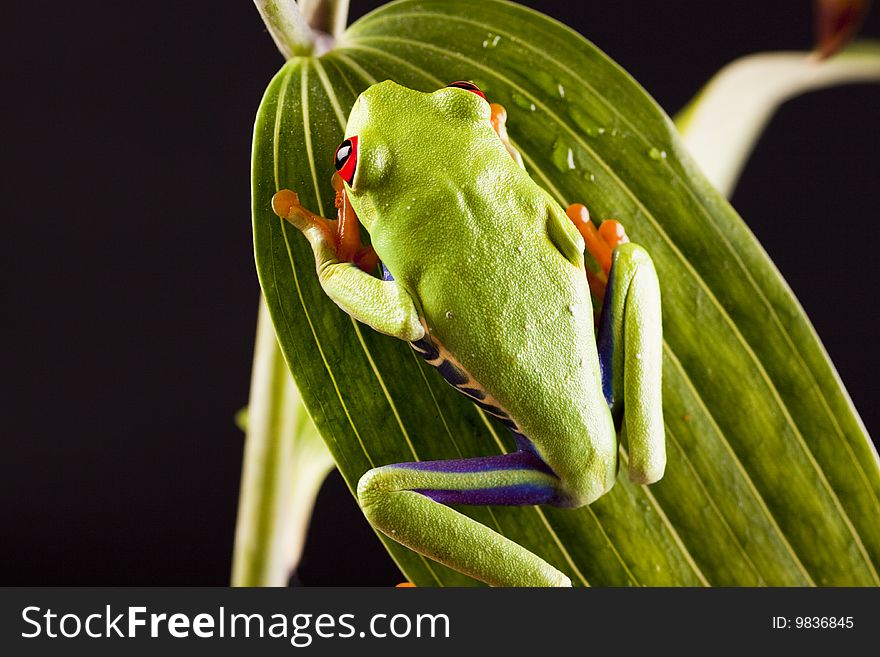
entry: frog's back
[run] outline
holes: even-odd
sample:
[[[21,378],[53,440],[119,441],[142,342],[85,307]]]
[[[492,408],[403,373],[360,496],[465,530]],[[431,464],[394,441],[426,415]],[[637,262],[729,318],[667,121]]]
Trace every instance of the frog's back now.
[[[612,421],[602,391],[589,291],[584,271],[567,260],[551,242],[547,226],[549,197],[527,176],[507,169],[505,176],[475,181],[474,186],[457,189],[458,206],[438,208],[428,230],[413,230],[411,249],[424,254],[418,267],[406,267],[400,281],[416,300],[437,352],[422,353],[450,381],[490,413],[499,417],[517,434],[521,434],[561,477],[569,479],[591,472],[613,473],[616,454]],[[494,209],[488,217],[480,204],[487,194],[493,199]],[[612,484],[600,476],[600,489],[589,497],[603,493]],[[438,243],[455,248],[437,248]]]

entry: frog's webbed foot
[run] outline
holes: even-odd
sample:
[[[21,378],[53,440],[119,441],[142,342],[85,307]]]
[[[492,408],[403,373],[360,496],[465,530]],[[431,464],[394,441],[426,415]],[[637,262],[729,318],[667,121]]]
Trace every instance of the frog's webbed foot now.
[[[361,245],[358,234],[358,221],[346,199],[339,202],[340,218],[334,221],[318,216],[302,206],[296,193],[290,190],[279,190],[272,199],[273,211],[299,229],[308,240],[313,250],[318,279],[326,294],[344,311],[356,320],[366,323],[378,331],[410,342],[421,339],[425,333],[413,302],[406,292],[393,281],[383,281],[370,274],[375,269],[378,259],[372,249]]]
[[[298,194],[290,189],[282,189],[275,194],[272,199],[272,208],[274,213],[289,222],[302,232],[316,229],[322,231],[329,239],[334,231],[331,221],[313,213],[301,205]]]
[[[303,233],[313,245],[321,243],[321,252],[329,256],[331,250],[335,262],[352,262],[365,271],[374,271],[379,260],[371,246],[363,246],[360,238],[358,218],[348,200],[339,175],[334,173],[333,183],[336,193],[337,220],[331,220],[315,214],[302,205],[296,192],[286,189],[278,191],[272,199],[272,207],[275,214],[288,221]]]
[[[490,121],[493,128],[498,135],[502,143],[515,162],[521,167],[525,169],[523,160],[519,152],[511,143],[506,128],[507,113],[505,108],[501,104],[495,103],[490,103],[491,113]]]
[[[597,229],[591,221],[588,209],[583,204],[575,203],[566,208],[566,213],[583,238],[585,243],[587,257],[585,259],[588,280],[591,291],[600,301],[604,299],[609,273],[611,269],[613,252],[618,245],[630,242],[620,221],[604,220]]]

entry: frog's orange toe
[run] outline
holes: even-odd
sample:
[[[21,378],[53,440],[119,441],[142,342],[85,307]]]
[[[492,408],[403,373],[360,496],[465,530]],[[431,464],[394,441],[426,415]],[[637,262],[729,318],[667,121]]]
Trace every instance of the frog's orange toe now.
[[[575,203],[568,206],[566,213],[585,241],[586,248],[606,275],[611,265],[611,249],[603,239],[591,221],[588,209],[583,204]]]
[[[590,221],[589,211],[585,205],[578,203],[574,203],[567,206],[566,213],[575,225],[580,230],[582,225],[584,225]]]
[[[289,219],[296,209],[300,207],[299,199],[297,194],[291,190],[284,189],[277,192],[272,199],[272,208],[275,214],[282,218]]]
[[[491,111],[490,120],[492,126],[496,133],[502,138],[506,137],[506,130],[505,126],[507,118],[507,113],[505,108],[501,105],[497,103],[491,103],[490,106]]]
[[[397,584],[395,588],[404,588],[415,587],[415,584],[414,584],[410,582],[403,582],[399,584]]]
[[[601,223],[598,231],[603,240],[612,250],[620,244],[629,242],[629,239],[622,224],[615,220],[606,220]]]

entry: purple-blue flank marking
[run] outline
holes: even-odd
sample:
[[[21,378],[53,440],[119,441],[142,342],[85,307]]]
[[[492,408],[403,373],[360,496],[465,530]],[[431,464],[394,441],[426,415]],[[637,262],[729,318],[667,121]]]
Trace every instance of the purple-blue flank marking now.
[[[613,411],[619,400],[615,400],[613,396],[614,380],[615,374],[621,374],[613,372],[613,357],[615,348],[613,330],[613,318],[611,310],[613,296],[616,292],[616,271],[617,252],[615,252],[608,278],[605,294],[605,301],[600,314],[597,345],[602,379],[603,392],[609,407]]]
[[[532,484],[520,484],[514,485],[482,489],[460,490],[445,490],[417,489],[413,491],[422,494],[439,503],[446,505],[452,504],[473,505],[533,505],[555,503],[557,496],[557,491],[550,486],[544,486]]]
[[[418,462],[396,464],[396,467],[432,472],[451,473],[473,473],[502,470],[513,470],[518,469],[535,470],[555,476],[555,474],[547,464],[535,454],[527,451],[518,451],[509,454],[465,459]]]

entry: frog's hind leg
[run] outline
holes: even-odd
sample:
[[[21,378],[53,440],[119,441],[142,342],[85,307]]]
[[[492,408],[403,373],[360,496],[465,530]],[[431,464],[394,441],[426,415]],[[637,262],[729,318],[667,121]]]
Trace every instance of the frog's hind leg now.
[[[520,451],[505,455],[458,460],[398,464],[370,470],[359,482],[358,496],[367,518],[380,531],[416,551],[489,584],[513,586],[566,586],[571,584],[564,575],[525,548],[446,506],[450,504],[479,505],[487,504],[510,505],[552,504],[570,506],[559,479],[537,455],[512,418],[452,357],[442,345],[426,336],[409,344],[429,364],[436,368],[445,380],[486,412],[495,417],[512,431]],[[383,278],[394,280],[383,263]]]
[[[391,538],[424,555],[472,577],[494,586],[571,586],[569,578],[535,554],[491,529],[447,506],[451,504],[476,505],[503,505],[568,504],[559,479],[540,458],[528,452],[521,451],[503,455],[456,460],[406,463],[383,466],[369,471],[360,479],[357,495],[365,514],[373,526]]]
[[[610,271],[599,323],[598,350],[602,372],[603,390],[616,424],[625,425],[629,456],[629,475],[632,481],[642,484],[653,483],[663,476],[666,460],[661,391],[662,336],[659,285],[652,261],[644,249],[633,243],[623,243],[612,251]]]

